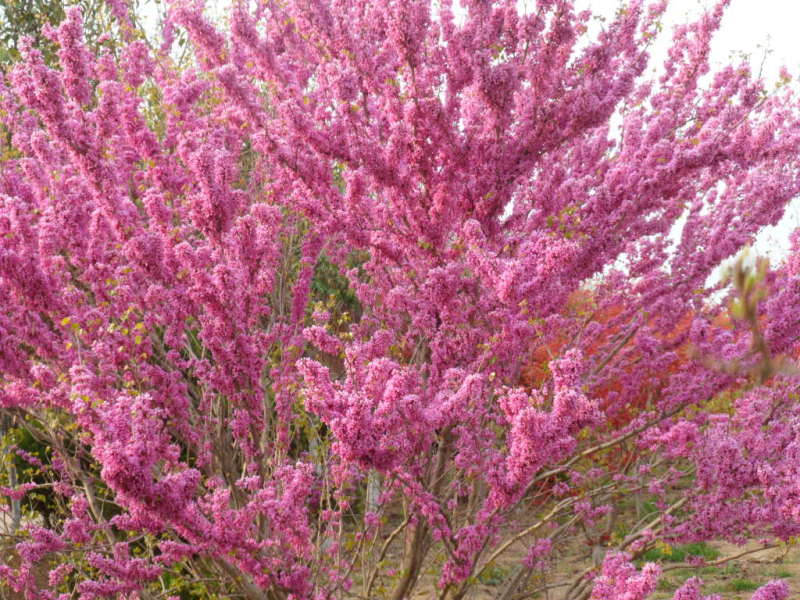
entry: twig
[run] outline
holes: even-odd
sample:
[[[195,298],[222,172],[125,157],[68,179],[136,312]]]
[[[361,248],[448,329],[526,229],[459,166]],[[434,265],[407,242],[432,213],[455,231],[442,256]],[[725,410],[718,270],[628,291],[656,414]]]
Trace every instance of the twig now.
[[[669,566],[662,569],[664,571],[689,568],[698,568],[719,566],[733,560],[735,560],[744,556],[765,550],[777,548],[778,544],[771,544],[754,549],[746,550],[732,556],[726,557],[710,562],[704,562],[700,564],[682,563]]]

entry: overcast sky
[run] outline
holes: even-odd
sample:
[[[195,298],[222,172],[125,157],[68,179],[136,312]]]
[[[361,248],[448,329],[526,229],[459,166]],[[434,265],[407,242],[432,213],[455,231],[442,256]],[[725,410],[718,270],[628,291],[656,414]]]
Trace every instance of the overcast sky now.
[[[800,20],[800,3],[795,0],[732,0],[722,22],[721,28],[714,41],[712,60],[718,63],[726,61],[732,53],[746,52],[751,54],[756,65],[760,64],[765,46],[772,48],[772,53],[767,58],[765,75],[775,76],[780,65],[784,64],[795,72],[800,64],[800,44],[798,34],[798,24]],[[664,20],[666,25],[684,22],[716,4],[715,0],[669,0],[669,6]],[[575,0],[580,7],[587,7],[596,13],[611,16],[620,4],[619,0]],[[663,52],[670,38],[666,35],[658,49]]]
[[[768,83],[768,90],[776,79],[781,66],[786,66],[800,85],[800,0],[732,0],[712,45],[711,61],[718,66],[729,61],[732,56],[748,54],[754,73],[763,67],[762,73]],[[800,225],[800,199],[796,199],[790,206],[784,218],[778,226],[768,228],[759,235],[754,247],[754,254],[769,256],[771,260],[778,261],[785,255],[789,247],[789,234]],[[691,20],[716,4],[715,0],[670,0],[668,9],[664,19],[664,32],[653,49],[653,64],[658,64],[666,55],[670,40],[669,30],[671,25]],[[578,5],[589,8],[594,12],[610,17],[620,4],[619,0],[576,0]]]

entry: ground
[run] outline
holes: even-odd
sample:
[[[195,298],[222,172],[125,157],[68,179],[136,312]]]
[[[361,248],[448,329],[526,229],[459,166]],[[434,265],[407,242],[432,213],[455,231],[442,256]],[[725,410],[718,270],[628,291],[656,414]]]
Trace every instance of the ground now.
[[[720,565],[697,568],[676,568],[678,564],[674,558],[681,558],[682,547],[678,547],[671,557],[660,552],[652,553],[651,557],[660,561],[665,572],[651,600],[670,600],[676,589],[692,576],[699,576],[704,582],[703,590],[705,594],[720,594],[724,600],[749,600],[754,590],[770,580],[785,579],[793,590],[790,598],[800,598],[800,546],[792,546],[757,551]],[[519,560],[520,556],[508,556],[505,562],[482,578],[486,583],[478,585],[468,597],[471,600],[494,600],[502,593],[504,581],[513,572],[514,564],[511,560]],[[554,581],[567,579],[584,570],[592,564],[588,552],[576,547],[548,579]],[[710,543],[690,546],[692,550],[699,547],[709,562],[738,554],[745,550],[757,550],[760,546],[754,542],[743,548],[724,543]],[[525,596],[526,600],[557,600],[561,598],[559,589],[551,591],[549,596],[544,593],[533,596]],[[436,597],[434,589],[429,585],[412,596],[413,600],[422,600]]]

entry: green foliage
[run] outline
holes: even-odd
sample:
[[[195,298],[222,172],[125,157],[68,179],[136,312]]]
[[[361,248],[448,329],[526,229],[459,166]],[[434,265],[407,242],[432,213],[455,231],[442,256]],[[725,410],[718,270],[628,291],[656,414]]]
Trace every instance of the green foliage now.
[[[110,31],[111,22],[105,2],[100,0],[0,0],[0,69],[4,70],[19,59],[19,43],[24,36],[33,38],[33,45],[41,51],[46,62],[52,65],[57,62],[56,45],[40,33],[45,24],[56,25],[64,19],[66,9],[75,5],[80,6],[84,17],[87,40],[92,46],[104,32]]]
[[[346,326],[347,322],[360,320],[362,308],[355,293],[350,286],[347,278],[342,272],[339,266],[334,263],[323,253],[317,261],[311,286],[311,306],[322,304],[324,308],[330,311],[333,323],[338,326]],[[347,260],[346,268],[358,268],[366,262],[367,257],[354,255]]]
[[[30,491],[25,495],[21,503],[22,514],[34,514],[40,516],[43,522],[48,525],[52,524],[60,509],[56,498],[49,486],[50,480],[45,472],[38,466],[29,462],[16,453],[16,449],[23,451],[46,465],[50,462],[51,449],[35,438],[28,427],[12,426],[5,429],[5,433],[0,441],[0,454],[5,457],[5,467],[0,473],[0,484],[7,485],[35,484],[41,486]],[[13,471],[17,481],[12,482],[11,477]]]
[[[490,586],[497,586],[507,579],[509,573],[508,569],[490,562],[485,568],[484,568],[478,576],[478,581],[482,584]]]
[[[222,597],[219,590],[212,589],[219,586],[213,585],[212,579],[200,580],[189,572],[185,566],[181,565],[177,565],[163,573],[161,577],[161,582],[164,589],[170,596],[175,596],[182,600],[215,600]]]
[[[54,491],[52,484],[55,479],[51,465],[55,454],[63,452],[86,472],[95,476],[93,485],[99,508],[103,516],[108,519],[120,513],[119,507],[113,500],[113,495],[99,476],[99,467],[75,433],[75,426],[66,422],[63,414],[47,412],[38,419],[29,416],[22,421],[6,423],[4,435],[0,439],[0,456],[4,457],[5,463],[0,471],[0,485],[10,485],[10,475],[13,471],[16,477],[16,485],[32,483],[38,487],[26,493],[21,502],[22,514],[35,519],[40,518],[47,527],[54,526],[68,516],[65,497]],[[47,436],[45,430],[54,431],[60,441],[57,447],[50,447],[43,441]],[[25,459],[25,455],[31,455],[33,462],[40,461],[41,465],[32,463]],[[22,456],[14,450],[22,450]]]

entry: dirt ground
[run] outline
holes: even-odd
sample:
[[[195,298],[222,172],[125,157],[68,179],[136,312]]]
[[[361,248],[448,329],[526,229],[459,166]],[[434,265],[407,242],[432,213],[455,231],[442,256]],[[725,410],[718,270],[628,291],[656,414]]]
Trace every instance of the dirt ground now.
[[[691,576],[699,576],[704,582],[704,592],[720,594],[724,600],[749,600],[755,588],[771,580],[782,579],[788,583],[792,591],[790,598],[800,598],[800,546],[761,550],[718,566],[691,570],[681,569],[665,570],[670,568],[669,562],[664,564],[665,572],[658,591],[652,598],[656,600],[668,599],[672,597],[672,592]],[[743,548],[724,543],[708,544],[720,551],[720,558],[737,554],[745,550],[756,550],[760,547],[755,542]]]
[[[750,600],[755,589],[771,580],[782,579],[788,583],[792,591],[790,598],[800,598],[800,546],[758,550],[760,545],[753,543],[743,548],[724,543],[711,543],[707,546],[720,554],[716,561],[751,550],[755,552],[721,564],[697,568],[686,568],[668,560],[660,560],[664,573],[657,590],[650,600],[670,600],[675,590],[691,577],[698,576],[703,580],[703,594],[719,594],[723,600]],[[505,581],[513,572],[514,567],[522,558],[522,552],[511,551],[504,561],[488,576],[481,578],[486,582],[476,585],[467,597],[471,600],[494,600],[502,594]],[[568,553],[566,558],[546,580],[555,582],[570,579],[592,565],[588,552],[581,552],[577,547],[573,553]],[[429,574],[425,579],[423,587],[412,596],[412,600],[429,600],[436,597],[433,577]],[[525,600],[561,600],[563,588],[526,596]],[[540,578],[531,588],[541,586],[543,582]]]

